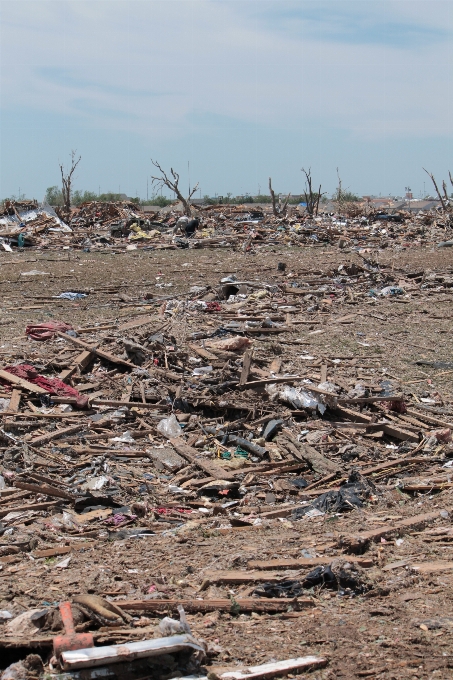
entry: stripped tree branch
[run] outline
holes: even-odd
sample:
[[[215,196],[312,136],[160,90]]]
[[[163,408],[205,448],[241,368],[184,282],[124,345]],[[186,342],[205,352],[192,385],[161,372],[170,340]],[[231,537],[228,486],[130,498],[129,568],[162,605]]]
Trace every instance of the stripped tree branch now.
[[[447,206],[439,190],[435,179],[433,174],[428,172],[424,167],[423,169],[428,175],[431,179],[436,190],[437,194],[442,206],[443,210],[447,210]]]
[[[62,183],[62,190],[64,210],[68,214],[70,213],[71,203],[72,181],[74,172],[81,159],[81,155],[76,161],[76,151],[72,149],[71,156],[71,166],[69,171],[66,175],[62,163],[59,164],[61,173]]]
[[[301,171],[305,174],[306,180],[304,195],[305,195],[306,209],[309,216],[312,217],[318,214],[319,204],[322,195],[321,190],[321,186],[320,184],[318,192],[313,192],[312,185],[311,169],[309,168],[307,172],[303,167]]]
[[[272,187],[272,181],[270,177],[269,178],[269,190],[272,202],[272,207],[274,216],[276,216],[279,214],[278,209],[276,204],[276,200],[275,193]]]
[[[170,178],[157,161],[151,159],[152,163],[160,172],[160,176],[151,176],[153,186],[159,189],[163,188],[165,186],[174,192],[174,193],[183,206],[185,215],[190,217],[192,213],[191,209],[190,200],[197,190],[199,185],[198,181],[190,192],[187,198],[184,197],[179,188],[179,181],[180,177],[178,173],[171,168],[170,167],[171,176]]]

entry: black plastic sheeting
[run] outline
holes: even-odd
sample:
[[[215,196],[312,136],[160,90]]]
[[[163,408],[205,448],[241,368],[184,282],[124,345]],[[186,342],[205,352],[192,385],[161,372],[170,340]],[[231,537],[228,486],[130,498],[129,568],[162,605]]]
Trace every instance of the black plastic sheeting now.
[[[341,595],[348,595],[352,596],[362,594],[368,590],[369,586],[361,581],[359,574],[340,568],[335,574],[332,570],[330,565],[319,566],[314,569],[302,580],[286,580],[275,583],[264,583],[255,589],[253,593],[258,596],[271,598],[294,598],[303,595],[305,591],[315,587],[325,587],[337,591]]]
[[[323,513],[336,513],[349,511],[355,508],[361,508],[366,500],[370,498],[376,491],[374,485],[360,475],[356,470],[352,470],[346,483],[339,489],[326,492],[313,501],[310,505],[294,510],[292,514],[292,519],[296,520],[301,518],[311,510],[316,509]]]

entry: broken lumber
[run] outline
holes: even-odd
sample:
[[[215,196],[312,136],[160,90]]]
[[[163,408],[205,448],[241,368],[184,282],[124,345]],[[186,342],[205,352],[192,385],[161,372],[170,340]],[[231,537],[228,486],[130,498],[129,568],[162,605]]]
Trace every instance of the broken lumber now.
[[[65,491],[44,483],[39,485],[26,482],[16,479],[14,482],[14,486],[17,488],[34,492],[34,493],[38,493],[56,497],[71,501],[75,499],[73,496]]]
[[[299,442],[298,440],[293,438],[292,433],[287,429],[283,429],[284,441],[283,443],[298,460],[302,460],[309,464],[312,469],[322,475],[335,474],[341,475],[341,470],[340,466],[324,456],[308,444]]]
[[[404,519],[391,526],[387,526],[363,532],[347,537],[340,537],[339,545],[347,551],[354,553],[363,553],[367,548],[371,542],[378,541],[382,538],[390,536],[394,534],[404,533],[405,531],[417,528],[441,518],[440,514],[441,510],[437,511],[418,515]]]
[[[235,600],[227,599],[209,599],[203,600],[199,599],[185,600],[181,599],[125,600],[117,600],[115,604],[127,611],[158,612],[177,612],[178,605],[183,606],[184,610],[190,613],[220,611],[228,612],[233,611],[237,608],[243,612],[249,611],[262,612],[280,612],[287,611],[288,607],[296,610],[314,607],[315,603],[310,597],[293,599],[273,598],[235,598]]]
[[[235,481],[235,475],[231,472],[227,471],[214,461],[205,459],[200,457],[200,452],[188,445],[180,438],[175,438],[170,440],[170,442],[176,451],[178,453],[184,458],[204,471],[211,477],[215,479],[230,481]]]
[[[33,384],[26,380],[18,377],[12,374],[7,371],[0,369],[0,377],[10,383],[37,394],[48,394],[48,391],[43,388]]]
[[[62,338],[81,348],[87,352],[89,352],[112,363],[125,366],[134,370],[137,366],[132,363],[103,350],[99,349],[95,346],[91,346],[84,342],[65,333],[57,331],[57,335]]]
[[[62,501],[50,501],[48,502],[37,503],[19,506],[11,506],[0,510],[0,518],[4,517],[11,512],[22,512],[47,509],[51,507],[59,505]]]
[[[264,560],[249,560],[246,566],[251,569],[271,570],[274,569],[298,569],[302,567],[312,567],[322,565],[326,565],[336,559],[342,559],[343,555],[337,556],[329,556],[324,557],[304,558]],[[373,566],[374,562],[372,558],[367,558],[359,556],[348,556],[347,561],[357,564],[363,568],[369,568]]]

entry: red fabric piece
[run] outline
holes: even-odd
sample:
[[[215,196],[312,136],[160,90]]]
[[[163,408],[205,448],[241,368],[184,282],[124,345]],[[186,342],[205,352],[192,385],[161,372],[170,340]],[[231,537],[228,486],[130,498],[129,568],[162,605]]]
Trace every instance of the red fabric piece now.
[[[54,322],[50,322],[38,324],[31,324],[26,327],[26,335],[35,340],[44,341],[52,339],[57,331],[64,332],[68,330],[73,330],[72,326],[63,322],[56,321]]]
[[[88,404],[88,397],[81,394],[75,389],[57,378],[50,378],[40,375],[33,366],[26,364],[6,367],[4,370],[12,374],[44,389],[50,394],[63,397],[77,398],[76,406],[81,409],[86,408]]]
[[[208,301],[207,303],[206,301],[206,306],[205,310],[208,312],[213,312],[222,311],[221,305],[217,302],[213,301]]]

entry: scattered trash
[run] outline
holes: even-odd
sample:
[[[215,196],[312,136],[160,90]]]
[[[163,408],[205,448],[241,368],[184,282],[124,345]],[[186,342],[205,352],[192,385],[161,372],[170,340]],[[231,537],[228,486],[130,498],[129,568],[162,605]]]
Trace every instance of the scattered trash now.
[[[419,597],[437,618],[418,621],[420,639],[436,635],[432,622],[448,619],[448,591],[453,570],[447,554],[453,535],[450,510],[453,414],[448,319],[453,277],[435,245],[452,235],[446,215],[435,211],[416,215],[386,207],[356,206],[356,216],[323,213],[311,218],[302,205],[274,215],[270,206],[194,206],[201,221],[192,227],[173,206],[152,213],[126,201],[104,205],[95,200],[61,217],[36,205],[0,217],[0,234],[7,275],[2,288],[0,395],[0,569],[3,591],[0,615],[0,668],[11,677],[64,677],[51,649],[55,637],[89,636],[84,648],[57,652],[66,676],[146,678],[259,679],[298,674],[327,664],[325,657],[288,658],[303,644],[309,654],[326,644],[334,626],[336,653],[329,655],[333,676],[343,649],[349,650],[360,675],[378,675],[381,643],[394,666],[414,644],[413,622],[394,603],[402,597]],[[72,625],[66,627],[59,607],[70,602]],[[29,671],[30,651],[38,651],[43,660]],[[344,609],[339,598],[358,596]],[[399,629],[390,635],[383,618]],[[208,627],[206,643],[197,636]],[[359,655],[364,643],[371,656]]]

